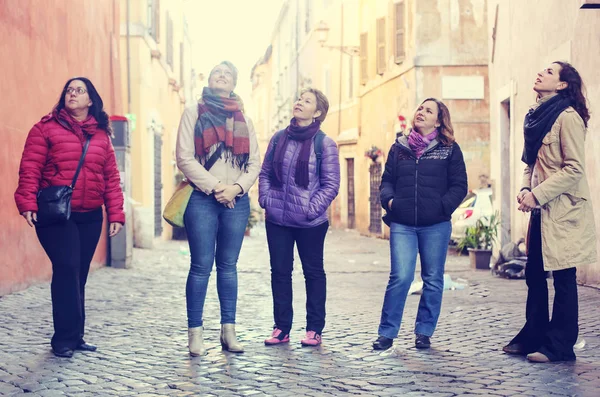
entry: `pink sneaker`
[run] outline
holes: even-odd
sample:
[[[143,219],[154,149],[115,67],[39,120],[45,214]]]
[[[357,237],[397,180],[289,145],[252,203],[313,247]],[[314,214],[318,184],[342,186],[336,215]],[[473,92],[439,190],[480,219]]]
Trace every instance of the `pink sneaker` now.
[[[303,346],[318,346],[321,344],[322,340],[321,335],[316,333],[315,331],[307,331],[306,334],[305,338],[301,340],[302,347]]]
[[[289,338],[289,334],[283,334],[283,331],[277,328],[275,328],[272,333],[271,337],[267,339],[264,341],[265,345],[269,346],[270,345],[275,345],[285,343],[289,343],[290,339]]]

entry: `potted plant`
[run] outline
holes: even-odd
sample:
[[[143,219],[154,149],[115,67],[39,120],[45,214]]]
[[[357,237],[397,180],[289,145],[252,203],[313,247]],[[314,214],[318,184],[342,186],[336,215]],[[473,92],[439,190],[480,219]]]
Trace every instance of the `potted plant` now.
[[[376,162],[379,157],[383,155],[382,150],[376,147],[377,146],[372,145],[371,148],[366,151],[365,152],[365,157],[369,158],[374,162]]]
[[[492,248],[497,238],[498,230],[500,223],[500,219],[497,212],[489,217],[483,217],[477,220],[476,225],[466,228],[466,235],[460,241],[457,247],[460,253],[467,249],[469,254],[472,269],[489,269],[490,260],[492,255]]]

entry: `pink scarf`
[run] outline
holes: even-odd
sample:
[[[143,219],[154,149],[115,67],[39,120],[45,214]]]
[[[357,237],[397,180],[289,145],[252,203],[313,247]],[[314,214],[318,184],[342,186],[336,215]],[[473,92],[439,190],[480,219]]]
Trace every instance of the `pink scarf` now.
[[[415,130],[411,129],[408,139],[408,143],[411,149],[418,159],[420,158],[425,150],[431,142],[437,138],[438,134],[438,129],[436,129],[428,135],[424,136]]]

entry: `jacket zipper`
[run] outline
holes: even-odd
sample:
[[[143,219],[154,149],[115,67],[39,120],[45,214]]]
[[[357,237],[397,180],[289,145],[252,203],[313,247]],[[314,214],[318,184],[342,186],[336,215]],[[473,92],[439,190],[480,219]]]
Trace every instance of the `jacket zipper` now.
[[[417,222],[418,218],[418,203],[417,205],[418,196],[417,191],[418,193],[418,170],[419,160],[420,159],[416,158],[415,169],[415,226],[419,225],[418,224]]]
[[[288,202],[287,198],[288,190],[290,183],[290,179],[291,171],[293,167],[291,166],[295,163],[292,161],[290,163],[286,177],[286,181],[284,189],[284,205],[282,215],[282,221],[284,221],[287,207],[287,202]],[[299,145],[297,145],[294,151],[294,156],[293,154],[292,159],[296,158],[296,155],[298,152]],[[297,165],[297,160],[296,162],[296,167]]]
[[[415,160],[415,226],[419,225],[418,224],[418,193],[417,195],[418,189],[418,172],[419,160],[410,149],[405,147],[404,145],[400,145],[403,149],[408,151]],[[421,157],[427,153],[427,152],[431,151],[439,146],[439,143],[434,146],[423,152],[423,153]]]

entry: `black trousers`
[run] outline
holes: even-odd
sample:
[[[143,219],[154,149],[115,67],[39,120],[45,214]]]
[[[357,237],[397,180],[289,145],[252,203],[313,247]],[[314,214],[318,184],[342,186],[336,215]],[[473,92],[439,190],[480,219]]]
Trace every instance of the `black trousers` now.
[[[329,226],[328,222],[311,228],[302,228],[286,227],[267,222],[266,227],[271,267],[271,282],[274,306],[274,314],[275,326],[280,329],[286,334],[291,331],[293,316],[293,306],[292,277],[294,254],[294,244],[296,243],[301,261],[305,280],[307,298],[306,303],[307,322],[306,330],[321,334],[325,325],[326,281],[323,258],[324,252],[324,241]]]
[[[62,348],[67,347],[73,349],[83,342],[85,315],[85,287],[91,262],[101,233],[103,217],[102,208],[89,212],[73,212],[68,222],[46,226],[36,226],[36,232],[39,240],[52,263],[52,272],[51,293],[53,313],[54,333],[51,342],[52,348]]]
[[[535,210],[530,219],[529,242],[529,251],[526,269],[526,283],[528,287],[528,292],[526,308],[526,324],[511,342],[523,344],[526,353],[539,352],[543,353],[552,361],[561,361],[576,360],[573,348],[578,336],[578,298],[576,278],[576,268],[570,268],[553,272],[555,294],[551,321],[549,316],[547,272],[544,272],[541,242],[541,216]]]

